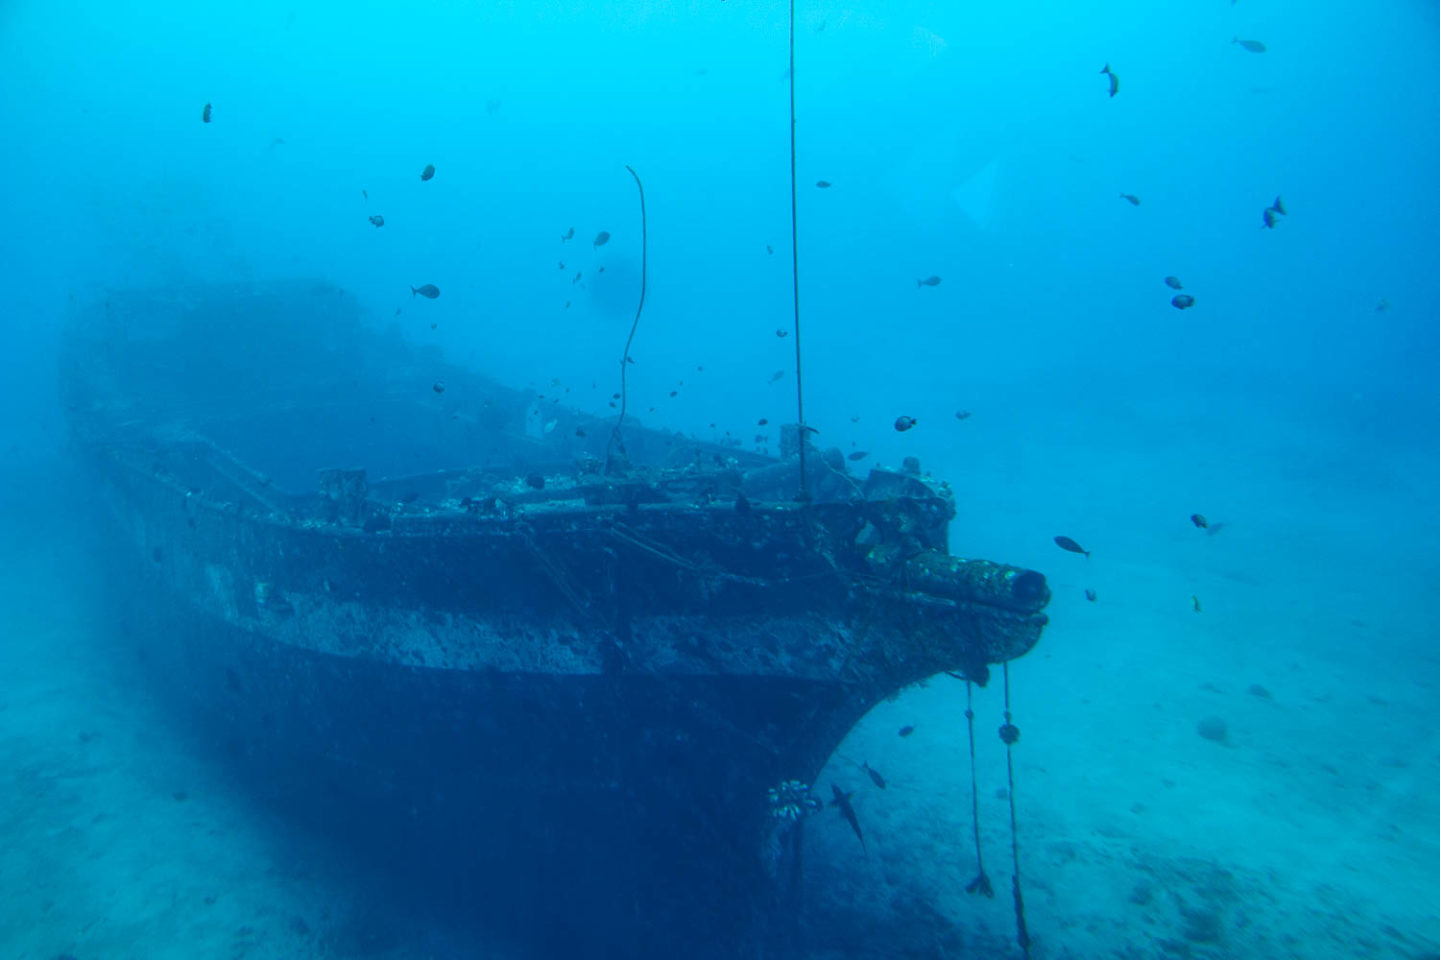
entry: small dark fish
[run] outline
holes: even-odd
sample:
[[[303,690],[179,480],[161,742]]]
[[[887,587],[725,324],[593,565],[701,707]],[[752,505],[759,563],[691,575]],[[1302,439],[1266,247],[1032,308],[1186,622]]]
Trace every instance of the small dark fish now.
[[[606,268],[602,266],[597,269],[597,274],[602,273],[604,273]]]
[[[917,288],[924,286],[934,287],[939,285],[942,281],[940,277],[933,275],[922,280],[917,279]]]
[[[440,294],[440,290],[434,284],[425,284],[417,288],[418,287],[411,286],[412,294],[412,298],[417,294],[430,299],[436,299]]]
[[[776,328],[775,335],[779,338],[784,338],[788,336],[788,332],[782,329]]]
[[[851,461],[859,461],[868,456],[868,451],[855,451],[848,454],[848,459]]]
[[[368,218],[370,223],[376,227],[382,227],[386,224],[382,215],[373,215]]]
[[[1390,306],[1389,299],[1381,298],[1375,306],[1375,312],[1384,312],[1388,310]]]
[[[1112,99],[1118,93],[1119,85],[1118,77],[1111,69],[1107,63],[1102,69],[1100,73],[1108,76],[1109,84],[1109,95]]]
[[[898,736],[905,738],[909,736],[914,732],[915,728],[913,725],[905,725],[898,729]]]
[[[1209,523],[1205,516],[1197,513],[1190,514],[1190,519],[1194,526],[1201,529],[1205,529],[1209,527]]]
[[[566,301],[565,306],[564,304],[564,309],[568,309],[571,305],[571,301]]]
[[[593,242],[592,246],[597,248],[606,244],[609,240],[611,235],[605,231],[600,231],[596,236]]]
[[[1182,293],[1175,296],[1171,299],[1171,305],[1177,309],[1183,310],[1192,307],[1195,303],[1195,297],[1191,295]]]
[[[1288,215],[1286,210],[1284,207],[1281,196],[1277,196],[1269,209],[1278,214],[1283,215]]]
[[[831,182],[824,180],[817,180],[816,185],[817,188],[826,189],[832,186]]]
[[[433,178],[435,172],[435,168],[433,164],[427,164],[422,171],[419,178],[423,181],[427,181]]]
[[[362,198],[368,201],[368,191],[362,188]]]
[[[1263,212],[1262,216],[1263,222],[1263,228],[1268,228],[1273,229],[1278,221],[1278,216],[1272,208],[1266,208]]]
[[[1265,53],[1267,49],[1265,44],[1261,42],[1253,40],[1242,40],[1237,37],[1232,38],[1232,44],[1238,44],[1245,50],[1254,53]]]
[[[760,418],[757,422],[757,426],[764,426],[768,425],[768,418]]]
[[[1183,285],[1179,278],[1174,276],[1168,276],[1163,279],[1165,284],[1172,289],[1179,290],[1183,289]]]
[[[566,269],[566,264],[562,261],[557,261],[558,269],[562,270]]]
[[[1123,193],[1118,196],[1127,201],[1134,206],[1139,206],[1141,202],[1137,195]]]
[[[1053,538],[1056,545],[1065,550],[1070,552],[1082,554],[1089,558],[1091,553],[1074,540],[1065,536],[1057,536]]]
[[[437,394],[443,394],[446,388],[444,382],[435,382],[432,386],[432,390]]]
[[[579,282],[583,274],[583,270],[579,270],[575,276],[572,280],[572,285]]]
[[[575,233],[573,226],[568,229],[566,233],[561,235],[562,242],[567,241],[573,238]]]
[[[202,112],[202,122],[207,124],[211,122],[212,114],[212,104],[207,102],[204,106]]]
[[[766,245],[767,254],[773,255],[774,251],[772,245]]]
[[[528,486],[534,489],[543,489],[545,485],[545,478],[541,475],[532,473],[526,476],[525,481]]]
[[[967,410],[960,410],[955,412],[955,418],[958,420],[963,421],[970,418],[972,414]]]
[[[575,431],[575,436],[581,438],[585,438],[587,435],[583,428],[577,427]]]
[[[862,767],[867,773],[874,784],[881,789],[886,789],[886,782],[881,774],[869,766],[867,762],[863,762]]]
[[[1197,596],[1192,595],[1191,599],[1194,612],[1198,614],[1202,612],[1201,604]]]
[[[862,831],[850,800],[854,792],[842,792],[837,785],[832,783],[832,797],[831,806],[839,808],[841,814],[853,829],[862,845],[862,850],[866,850]]]
[[[1094,602],[1097,600],[1097,595],[1095,590],[1088,588],[1083,591],[1087,601]]]
[[[903,415],[896,418],[894,422],[894,429],[898,432],[905,432],[913,428],[918,422],[914,417]]]
[[[774,383],[778,381],[784,377],[784,371],[777,371],[770,376],[768,383]]]

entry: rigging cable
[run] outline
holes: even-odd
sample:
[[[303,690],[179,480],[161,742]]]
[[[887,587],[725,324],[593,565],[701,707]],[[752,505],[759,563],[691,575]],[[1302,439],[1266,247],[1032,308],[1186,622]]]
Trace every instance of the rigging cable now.
[[[648,239],[643,185],[635,170],[627,163],[626,168],[634,178],[639,192],[640,208],[642,223],[642,272],[640,294],[637,310],[624,350],[621,361],[621,378],[622,384],[620,413],[612,432],[607,449],[605,471],[608,476],[613,461],[617,446],[623,457],[625,452],[620,432],[626,413],[628,400],[627,369],[630,362],[630,349],[636,333],[646,295]]]
[[[1004,707],[1005,722],[999,729],[999,735],[1006,747],[1012,862],[1012,891],[1017,928],[1017,941],[1026,960],[1030,958],[1031,939],[1029,935],[1025,916],[1019,869],[1018,836],[1014,782],[1013,747],[1020,737],[1019,728],[1012,723],[1008,661],[1003,662]]]
[[[806,448],[808,444],[808,430],[804,416],[801,338],[800,291],[798,272],[798,237],[795,98],[795,0],[789,0],[789,81],[790,111],[790,173],[792,232],[792,272],[796,369],[798,434],[799,448],[800,491],[796,499],[804,503],[809,500],[807,477]]]

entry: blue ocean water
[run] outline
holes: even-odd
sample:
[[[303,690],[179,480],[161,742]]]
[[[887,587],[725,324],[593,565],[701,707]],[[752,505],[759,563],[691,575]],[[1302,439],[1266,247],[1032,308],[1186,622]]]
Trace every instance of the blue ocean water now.
[[[1375,6],[1270,2],[951,4],[893,2],[795,8],[796,244],[807,419],[824,442],[894,465],[911,455],[956,489],[952,550],[1043,570],[1056,593],[1040,648],[1014,665],[1019,839],[1035,956],[1430,956],[1440,951],[1437,658],[1428,619],[1440,578],[1434,265],[1440,261],[1440,7],[1418,0]],[[120,629],[96,612],[110,575],[79,534],[55,371],[66,312],[124,289],[305,277],[333,283],[410,339],[518,387],[565,385],[575,406],[605,416],[639,292],[641,223],[631,166],[646,189],[647,295],[628,376],[634,413],[646,424],[771,449],[796,411],[787,4],[769,1],[221,4],[9,2],[0,5],[0,259],[5,271],[0,391],[5,469],[4,737],[0,944],[6,956],[508,956],[528,949],[383,898],[248,805],[171,722],[84,653]],[[865,856],[833,813],[809,834],[807,898],[813,957],[1016,955],[1003,801],[989,781],[981,812],[998,898],[973,898],[963,687],[943,678],[875,708],[817,781],[857,787]],[[981,692],[982,766],[999,770],[997,692]],[[1196,733],[1211,716],[1227,721],[1224,743]],[[858,760],[885,772],[886,790],[870,790]],[[1056,549],[1056,534],[1084,543],[1089,559]],[[1262,215],[1279,197],[1286,212],[1267,230]],[[1168,275],[1196,300],[1180,311]]]

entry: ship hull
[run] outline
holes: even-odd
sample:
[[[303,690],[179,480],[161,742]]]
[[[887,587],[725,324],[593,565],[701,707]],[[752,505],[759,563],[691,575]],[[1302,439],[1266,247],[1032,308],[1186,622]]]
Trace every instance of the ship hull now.
[[[1039,572],[949,553],[953,492],[914,463],[855,474],[841,450],[815,448],[811,429],[787,424],[779,458],[561,408],[555,397],[503,387],[367,328],[347,296],[323,285],[301,284],[117,295],[76,320],[61,377],[77,445],[94,469],[93,491],[132,561],[116,565],[122,614],[160,688],[214,731],[219,755],[251,775],[256,791],[376,859],[397,890],[440,896],[532,955],[776,957],[796,953],[801,834],[806,817],[824,809],[808,792],[838,743],[873,704],[942,671],[985,683],[989,666],[1025,655],[1040,639],[1050,590]],[[356,462],[390,471],[377,480]]]

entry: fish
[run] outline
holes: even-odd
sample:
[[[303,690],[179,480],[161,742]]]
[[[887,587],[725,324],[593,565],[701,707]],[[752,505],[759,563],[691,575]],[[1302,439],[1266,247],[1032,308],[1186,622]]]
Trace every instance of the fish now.
[[[202,122],[207,124],[211,122],[212,114],[212,104],[207,102],[204,106],[202,112]]]
[[[1171,298],[1171,305],[1177,309],[1183,310],[1192,307],[1195,303],[1195,297],[1191,295],[1181,293]]]
[[[898,432],[905,432],[913,428],[918,422],[916,418],[906,415],[900,415],[894,422],[894,429]]]
[[[1202,606],[1197,596],[1192,595],[1191,599],[1194,612],[1198,614],[1202,612]]]
[[[362,198],[368,201],[368,191],[362,188]]]
[[[1183,285],[1179,278],[1174,276],[1168,276],[1163,279],[1165,284],[1172,289],[1179,290],[1183,289]]]
[[[1097,600],[1097,595],[1095,590],[1088,588],[1083,591],[1087,601],[1094,602]]]
[[[433,178],[435,172],[435,168],[433,164],[427,164],[420,174],[420,179],[423,181],[427,181]]]
[[[881,774],[869,766],[867,762],[862,762],[862,767],[867,773],[874,784],[881,789],[886,789],[886,782]]]
[[[1381,298],[1375,306],[1375,312],[1384,312],[1388,310],[1390,306],[1390,302],[1385,298]]]
[[[760,418],[757,422],[757,426],[763,426],[768,425],[768,418]]]
[[[382,215],[373,215],[368,218],[369,222],[376,227],[382,227],[386,224]]]
[[[1267,208],[1262,212],[1263,228],[1268,228],[1273,229],[1278,221],[1277,215],[1272,208]]]
[[[778,381],[784,377],[784,371],[777,371],[771,375],[768,382],[773,383]]]
[[[766,247],[767,254],[773,255],[774,251],[772,246],[767,244]]]
[[[774,334],[779,338],[784,338],[788,336],[788,332],[783,329],[777,328]]]
[[[577,427],[574,435],[579,438],[585,438],[587,435],[583,428]]]
[[[562,261],[557,261],[558,269],[562,270],[566,269],[566,264]]]
[[[1237,37],[1232,38],[1232,44],[1238,44],[1245,50],[1254,53],[1265,53],[1267,49],[1266,45],[1260,41],[1250,40],[1243,40]]]
[[[575,233],[574,227],[572,226],[567,231],[567,232],[561,235],[562,242],[567,241],[573,238]]]
[[[842,792],[838,786],[832,783],[832,794],[833,798],[830,805],[839,809],[841,814],[853,829],[862,845],[862,850],[866,850],[862,832],[850,799],[854,792]]]
[[[438,381],[432,384],[432,390],[437,394],[443,394],[446,388],[444,383]]]
[[[970,418],[972,414],[967,410],[960,410],[955,412],[955,418],[958,420],[963,421]]]
[[[1082,554],[1089,558],[1091,553],[1082,547],[1078,542],[1066,536],[1055,536],[1053,539],[1056,545],[1065,550],[1070,552]]]
[[[851,461],[859,461],[868,456],[868,451],[855,451],[848,454],[848,459]]]
[[[1288,213],[1284,207],[1281,197],[1277,195],[1270,208],[1275,213],[1283,215],[1288,215]]]
[[[822,189],[826,189],[832,186],[831,182],[824,180],[816,180],[816,187]]]
[[[541,475],[533,473],[526,476],[525,483],[530,487],[537,490],[545,488],[545,478]]]
[[[1109,95],[1112,99],[1118,93],[1119,85],[1118,77],[1111,69],[1107,63],[1102,69],[1100,73],[1108,76],[1109,84]]]
[[[432,284],[425,284],[417,288],[413,286],[411,287],[412,293],[412,298],[417,294],[430,299],[436,299],[440,294],[439,288]]]
[[[579,270],[575,276],[572,280],[572,285],[579,282],[583,274],[583,270]]]
[[[915,728],[913,725],[904,725],[898,729],[898,736],[905,738],[910,736],[914,732]]]
[[[592,244],[592,246],[597,248],[606,244],[609,240],[611,235],[605,231],[600,231],[596,236]]]
[[[1190,519],[1194,526],[1200,529],[1205,529],[1209,527],[1208,519],[1203,515],[1196,513],[1191,513]]]
[[[917,289],[923,286],[935,287],[939,285],[942,281],[941,277],[933,275],[922,280],[917,279]]]
[[[1139,206],[1141,203],[1140,199],[1135,194],[1121,193],[1119,196],[1134,206]]]

